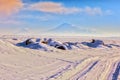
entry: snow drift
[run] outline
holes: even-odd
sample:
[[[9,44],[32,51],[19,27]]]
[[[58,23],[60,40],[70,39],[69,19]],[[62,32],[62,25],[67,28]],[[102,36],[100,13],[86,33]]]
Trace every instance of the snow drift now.
[[[120,39],[112,38],[99,38],[101,39],[96,38],[95,40],[99,42],[98,40],[101,40],[105,43],[99,43],[101,47],[95,47],[95,48],[85,44],[81,44],[84,42],[89,43],[91,43],[91,38],[85,38],[81,37],[75,38],[74,37],[70,38],[69,37],[63,38],[55,38],[57,37],[52,38],[52,42],[60,42],[58,43],[64,45],[69,49],[67,50],[61,50],[54,47],[55,44],[50,45],[52,44],[46,43],[47,44],[42,43],[42,41],[47,41],[51,38],[48,37],[44,40],[44,38],[32,38],[28,37],[12,36],[8,36],[4,37],[1,37],[0,40],[0,80],[120,80]],[[30,39],[30,44],[26,45],[25,41],[27,40]],[[47,51],[44,51],[44,47],[46,49],[47,47]],[[98,44],[96,41],[94,44]],[[113,48],[108,47],[106,46],[110,46]]]
[[[56,41],[51,38],[44,38],[43,40],[39,38],[34,39],[30,38],[22,42],[16,44],[16,46],[19,46],[32,49],[40,49],[45,51],[49,50],[48,45],[49,46],[59,49],[64,50],[68,50],[79,49],[83,47],[83,45],[87,46],[91,48],[100,48],[105,47],[112,48],[112,46],[120,48],[120,45],[112,44],[105,44],[104,41],[100,40],[98,40],[92,39],[92,42],[80,42],[82,43],[78,42],[64,42]],[[45,46],[46,44],[47,46]]]

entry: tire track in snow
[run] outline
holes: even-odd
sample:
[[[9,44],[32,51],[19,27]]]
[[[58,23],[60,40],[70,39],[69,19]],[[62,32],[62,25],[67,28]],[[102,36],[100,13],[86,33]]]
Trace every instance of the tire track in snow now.
[[[114,70],[115,72],[114,68],[115,70],[115,65],[118,61],[119,60],[119,56],[113,57],[111,57],[115,55],[116,54],[110,55],[112,54],[109,55],[105,57],[101,58],[101,60],[105,60],[107,62],[103,62],[104,68],[104,69],[100,76],[99,76],[98,80],[112,80],[112,75]]]
[[[89,64],[94,63],[94,65],[98,63],[96,61],[100,60],[97,58],[99,57],[91,57],[93,58],[89,58],[85,60],[82,61],[82,63],[81,61],[79,65],[78,63],[76,67],[73,66],[76,64],[73,64],[72,68],[69,70],[65,72],[64,73],[63,75],[58,77],[58,78],[52,80],[74,80],[76,79],[72,79],[76,77],[77,78],[76,74],[77,75],[78,75],[84,72],[82,71],[84,70],[89,66],[89,68],[90,69],[91,69],[93,68],[88,65],[91,65]]]
[[[120,62],[119,62],[114,73],[113,72],[112,80],[117,80],[120,73]]]
[[[99,61],[95,61],[91,66],[80,75],[78,76],[80,77],[76,77],[78,78],[74,80],[78,80],[83,76],[87,74],[98,62]]]
[[[71,68],[71,65],[67,65],[66,67],[54,74],[47,78],[46,80],[49,80],[53,78],[57,78],[57,77],[62,75],[63,73]]]
[[[102,64],[106,61],[101,61],[101,60],[92,68],[94,69],[92,69],[85,75],[80,78],[80,80],[99,80],[99,78],[104,70],[105,68],[104,64]],[[94,77],[93,75],[94,73]]]

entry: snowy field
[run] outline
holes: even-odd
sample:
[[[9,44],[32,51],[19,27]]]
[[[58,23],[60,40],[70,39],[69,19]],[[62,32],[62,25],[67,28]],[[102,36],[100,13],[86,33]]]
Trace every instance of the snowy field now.
[[[94,37],[55,37],[41,36],[43,37],[35,36],[34,37],[28,36],[0,36],[0,80],[120,80],[120,38],[110,37],[112,38],[93,38],[96,40],[100,40],[104,42],[105,43],[98,43],[100,44],[95,43],[91,43],[92,38]],[[58,49],[58,47],[54,47],[55,43],[50,45],[49,43],[45,44],[41,42],[42,40],[43,42],[44,38],[48,38],[47,39],[51,38],[58,44],[65,46],[65,50]],[[31,38],[32,38],[33,42],[33,43],[26,46],[24,43],[25,40]],[[41,40],[36,41],[39,37]],[[72,44],[68,46],[69,42],[70,43]]]

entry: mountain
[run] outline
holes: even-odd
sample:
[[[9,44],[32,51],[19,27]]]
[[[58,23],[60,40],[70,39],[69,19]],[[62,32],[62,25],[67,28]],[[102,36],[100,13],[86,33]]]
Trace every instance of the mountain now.
[[[26,35],[30,34],[30,32],[28,28],[23,28],[19,30],[14,34],[21,35]]]
[[[49,33],[55,33],[59,34],[60,32],[60,34],[65,33],[69,33],[67,34],[74,33],[72,34],[76,33],[74,34],[78,33],[77,34],[81,33],[86,34],[93,34],[97,32],[92,29],[86,28],[81,28],[68,23],[64,23],[55,28],[47,31]]]
[[[73,33],[80,32],[80,29],[77,27],[73,25],[66,23],[64,23],[55,28],[48,31],[49,32],[50,32],[57,33],[55,32],[60,33]]]

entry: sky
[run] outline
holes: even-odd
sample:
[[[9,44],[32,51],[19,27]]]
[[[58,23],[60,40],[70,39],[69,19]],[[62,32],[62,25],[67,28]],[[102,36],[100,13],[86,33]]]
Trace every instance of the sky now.
[[[48,33],[47,30],[53,29],[57,27],[62,24],[67,23],[75,26],[83,30],[79,33],[75,32],[77,33],[72,34],[68,33],[70,35],[75,36],[73,35],[78,35],[82,36],[83,35],[102,36],[120,36],[120,12],[120,4],[119,6],[120,1],[118,0],[0,0],[0,34],[15,34],[24,33],[26,32],[32,34],[36,34],[40,35],[41,34]],[[89,34],[88,32],[84,32],[84,30],[89,31]],[[64,35],[67,33],[64,33],[60,35]]]

